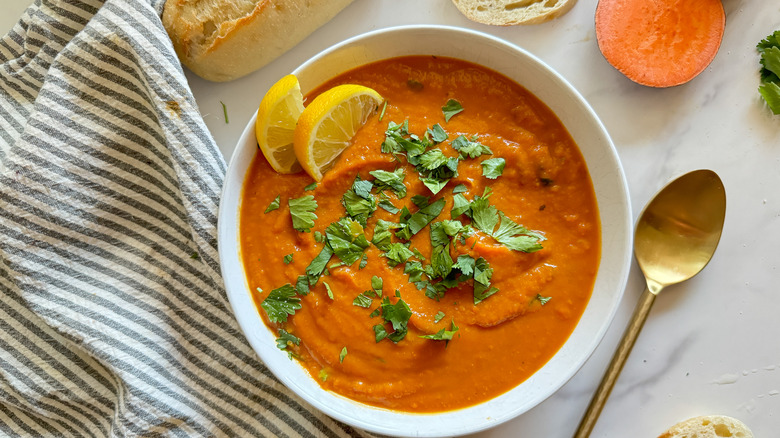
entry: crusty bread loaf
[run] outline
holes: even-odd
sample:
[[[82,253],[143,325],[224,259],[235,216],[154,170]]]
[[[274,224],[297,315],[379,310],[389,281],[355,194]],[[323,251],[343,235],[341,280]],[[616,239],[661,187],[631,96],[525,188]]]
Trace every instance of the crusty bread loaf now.
[[[347,6],[353,0],[167,0],[163,11],[162,20],[181,62],[196,74],[208,80],[220,82],[232,80],[259,69],[293,47]]]
[[[714,415],[712,416],[705,416],[695,417],[676,424],[657,438],[721,438],[725,437],[740,438],[753,438],[753,434],[745,424],[738,420],[730,417]]]
[[[458,9],[468,18],[479,23],[504,26],[511,25],[540,23],[562,15],[571,9],[577,0],[452,0]]]

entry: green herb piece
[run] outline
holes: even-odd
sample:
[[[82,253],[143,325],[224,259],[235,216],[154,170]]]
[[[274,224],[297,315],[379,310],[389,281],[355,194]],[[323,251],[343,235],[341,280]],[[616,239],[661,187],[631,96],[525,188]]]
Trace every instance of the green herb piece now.
[[[229,124],[228,114],[226,106],[224,102],[220,101],[221,105],[222,105],[224,118],[226,124]]]
[[[376,209],[376,201],[373,195],[370,193],[373,187],[373,182],[362,180],[357,176],[352,186],[342,197],[342,203],[350,217],[365,227],[368,218]]]
[[[302,197],[288,200],[288,204],[292,218],[293,228],[302,232],[309,232],[314,225],[314,220],[317,219],[317,215],[313,212],[317,209],[317,203],[312,195],[307,195]]]
[[[299,346],[301,339],[293,335],[282,329],[278,329],[279,336],[276,340],[276,344],[279,349],[287,352],[288,356],[291,360],[297,356],[294,352],[287,349],[293,345]]]
[[[328,244],[336,255],[346,265],[351,265],[362,258],[363,252],[370,245],[364,234],[363,227],[357,222],[349,218],[343,218],[338,221],[331,224],[327,227],[325,232]]]
[[[389,189],[393,191],[398,198],[406,197],[407,189],[404,183],[405,174],[403,168],[397,168],[394,172],[390,172],[382,170],[375,170],[368,173],[376,178],[373,184],[379,192]]]
[[[460,185],[455,186],[452,190],[453,195],[463,193],[468,191],[468,190],[467,186],[463,184],[458,184]]]
[[[414,254],[408,247],[401,243],[396,242],[388,245],[388,250],[382,255],[388,259],[388,265],[394,267],[401,263],[405,263],[410,257],[414,256]]]
[[[437,123],[432,126],[427,132],[427,133],[431,138],[434,142],[439,143],[446,141],[448,139],[448,135],[442,127]]]
[[[448,183],[450,179],[458,175],[457,170],[459,159],[448,157],[439,149],[432,149],[419,156],[419,163],[416,167],[420,174],[420,179],[427,188],[435,195]]]
[[[408,305],[403,300],[399,298],[396,304],[392,304],[387,296],[382,298],[381,313],[385,323],[391,324],[394,332],[388,333],[384,326],[380,326],[380,328],[374,327],[377,340],[379,343],[380,334],[383,330],[382,340],[386,337],[395,343],[399,342],[406,336],[408,329],[408,322],[412,314]]]
[[[468,254],[460,254],[454,267],[460,270],[464,276],[473,276],[476,260]]]
[[[452,271],[453,261],[450,255],[450,245],[448,244],[443,246],[436,246],[432,248],[431,263],[434,278],[438,277],[443,278],[447,277],[450,273]]]
[[[326,382],[329,376],[326,370],[324,368],[320,370],[318,374],[318,377],[321,381]]]
[[[375,334],[375,340],[377,343],[384,339],[388,336],[388,333],[385,327],[381,324],[378,324],[373,327]],[[380,310],[379,308],[376,310]]]
[[[365,292],[363,292],[360,294],[354,299],[352,304],[359,307],[368,308],[370,307],[373,301],[371,296]]]
[[[427,207],[430,203],[430,197],[421,195],[416,195],[411,198],[412,203],[420,209]]]
[[[767,103],[771,111],[776,115],[780,114],[780,29],[758,43],[757,49],[761,57],[760,60],[761,67],[760,71],[761,81],[759,88],[759,92]]]
[[[200,257],[198,253],[197,252],[193,252],[190,256],[191,259],[195,260],[199,260]]]
[[[261,306],[266,312],[270,321],[274,323],[286,322],[289,315],[294,315],[296,310],[301,309],[300,298],[297,298],[295,290],[291,284],[287,284],[279,288],[272,290],[261,304]],[[263,292],[259,287],[258,292]]]
[[[530,253],[542,249],[541,241],[546,239],[540,232],[532,231],[514,222],[506,216],[503,212],[499,212],[495,207],[489,204],[490,189],[486,189],[482,197],[475,197],[475,199],[471,204],[472,223],[479,230],[491,236],[499,242],[513,250]],[[496,229],[500,219],[501,225]]]
[[[344,359],[347,355],[348,354],[346,345],[341,351],[339,357],[340,363],[343,363]]]
[[[463,214],[468,212],[471,208],[471,203],[467,200],[463,194],[459,193],[453,196],[453,207],[451,211],[451,216],[453,219]]]
[[[443,311],[439,311],[434,317],[434,323],[438,323],[439,322],[446,316],[444,312]]]
[[[289,254],[284,256],[283,261],[285,265],[289,265],[293,260],[293,254]]]
[[[280,206],[280,195],[277,195],[275,199],[270,203],[264,212],[264,213],[268,213],[279,208]]]
[[[493,270],[484,258],[481,257],[476,260],[474,267],[474,289],[473,296],[475,305],[499,291],[498,289],[490,286]]]
[[[314,234],[314,240],[319,243],[325,242],[322,234],[320,231],[316,231],[312,234]]]
[[[383,106],[379,116],[379,121],[382,121],[386,111],[388,103],[386,99],[383,104]]]
[[[424,87],[423,83],[417,80],[413,79],[408,79],[407,82],[407,87],[413,91],[417,92],[421,91]]]
[[[459,328],[455,325],[454,320],[451,322],[451,326],[450,330],[440,329],[436,334],[428,335],[421,335],[420,337],[425,339],[436,340],[442,340],[448,342],[453,339],[455,334]]]
[[[546,304],[550,301],[552,297],[546,297],[542,296],[539,294],[537,294],[535,298],[535,299],[539,301],[542,306]]]
[[[334,295],[332,290],[329,284],[323,281],[324,286],[325,286],[328,297],[332,300],[334,300]]]
[[[306,269],[306,273],[308,277],[308,281],[310,285],[314,285],[323,273],[330,259],[334,252],[328,244],[325,244],[320,252],[310,263]]]
[[[377,223],[374,229],[374,233],[372,239],[372,243],[378,248],[383,251],[387,252],[392,240],[392,234],[390,230],[399,228],[398,224],[380,219]]]
[[[406,223],[407,226],[411,235],[415,235],[432,221],[440,214],[446,203],[445,198],[441,198],[426,207],[419,210],[410,216]]]
[[[382,296],[383,286],[383,279],[377,276],[373,276],[371,280],[371,284],[372,288],[377,295],[381,297]]]
[[[317,186],[317,182],[314,182],[304,187],[303,191],[308,191],[315,190]]]
[[[487,146],[477,142],[470,140],[461,134],[451,142],[451,146],[460,153],[461,157],[466,158],[476,158],[482,155],[492,155],[492,150]],[[476,136],[475,138],[472,140],[476,140]]]
[[[387,199],[383,199],[379,201],[378,206],[392,214],[398,214],[401,210],[394,205]]]
[[[490,158],[492,159],[487,159],[481,162],[481,165],[483,169],[483,176],[489,179],[496,179],[502,175],[505,165],[505,158]]]
[[[303,296],[307,295],[310,291],[309,284],[309,278],[305,275],[300,275],[297,279],[295,289],[298,294]]]
[[[442,107],[442,111],[445,118],[445,122],[449,122],[450,118],[464,110],[461,104],[457,100],[453,99],[449,99],[446,104]]]
[[[367,264],[367,254],[365,253],[363,253],[358,269],[360,270],[364,268]]]

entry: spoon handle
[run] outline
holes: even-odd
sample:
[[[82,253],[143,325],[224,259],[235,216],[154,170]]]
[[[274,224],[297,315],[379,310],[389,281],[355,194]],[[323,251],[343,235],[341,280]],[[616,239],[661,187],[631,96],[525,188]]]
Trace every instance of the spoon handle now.
[[[621,371],[645,322],[656,296],[646,287],[637,305],[615,353],[581,421],[574,438],[585,438],[589,437]]]

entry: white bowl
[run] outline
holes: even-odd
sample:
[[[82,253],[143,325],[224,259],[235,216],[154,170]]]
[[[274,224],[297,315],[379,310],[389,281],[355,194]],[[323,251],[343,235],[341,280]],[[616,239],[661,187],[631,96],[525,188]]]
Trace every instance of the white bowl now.
[[[285,385],[308,402],[333,418],[358,428],[387,435],[428,437],[461,435],[487,429],[520,415],[545,400],[573,376],[596,348],[612,320],[625,286],[631,261],[632,235],[631,213],[625,177],[615,149],[603,125],[583,97],[561,76],[528,52],[504,41],[476,31],[440,26],[406,26],[376,31],[352,38],[317,55],[293,72],[298,77],[304,94],[337,74],[361,65],[383,59],[406,55],[437,55],[462,59],[486,66],[516,81],[548,105],[564,124],[583,153],[595,188],[602,224],[602,256],[592,296],[581,319],[568,340],[549,362],[524,382],[506,393],[476,406],[449,412],[430,414],[414,414],[390,411],[365,405],[324,390],[294,361],[276,347],[275,336],[264,324],[251,298],[240,258],[238,242],[238,213],[243,181],[253,156],[257,153],[253,117],[241,136],[229,165],[220,204],[218,231],[220,259],[228,296],[239,324],[253,348],[268,367]]]

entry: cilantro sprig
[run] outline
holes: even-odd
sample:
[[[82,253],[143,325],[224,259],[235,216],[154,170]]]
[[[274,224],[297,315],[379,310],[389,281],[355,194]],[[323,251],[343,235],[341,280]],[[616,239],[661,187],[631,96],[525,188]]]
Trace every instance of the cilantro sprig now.
[[[266,312],[270,321],[274,323],[286,322],[289,315],[294,315],[296,310],[301,309],[300,298],[297,298],[295,289],[290,283],[271,291],[261,304],[261,306]],[[258,292],[263,292],[259,287]]]
[[[317,219],[317,215],[313,212],[317,209],[317,203],[313,195],[307,195],[299,198],[288,199],[288,204],[292,218],[293,228],[302,232],[309,232],[314,225],[314,220]]]
[[[757,50],[760,55],[760,65],[761,84],[759,87],[759,92],[768,105],[772,112],[776,115],[780,114],[780,29],[759,42],[757,46]]]

